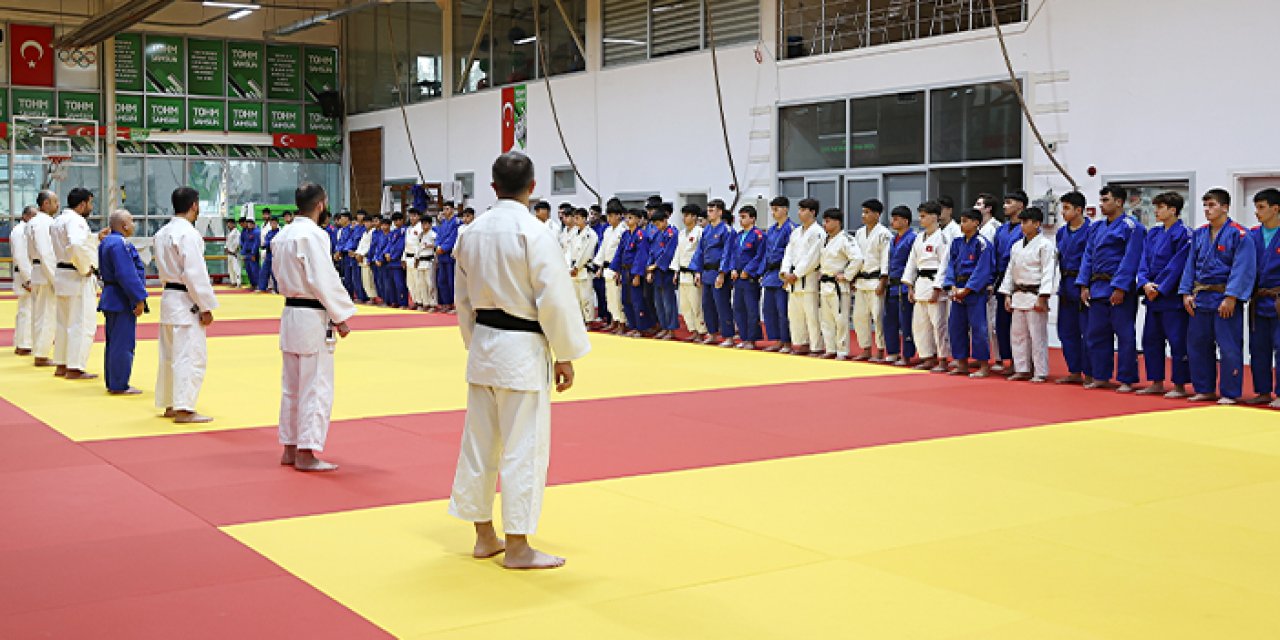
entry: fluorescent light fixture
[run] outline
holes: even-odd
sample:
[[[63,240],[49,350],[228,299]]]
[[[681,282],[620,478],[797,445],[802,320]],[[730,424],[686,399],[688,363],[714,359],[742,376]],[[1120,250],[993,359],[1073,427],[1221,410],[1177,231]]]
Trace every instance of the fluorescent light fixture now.
[[[515,40],[514,44],[519,45],[529,44],[537,41],[537,36],[530,36],[516,41]]]
[[[238,20],[253,14],[254,10],[250,9],[241,9],[234,12],[227,16],[227,19],[233,21]]]
[[[619,38],[604,38],[602,42],[612,44],[619,44],[641,46],[647,45],[645,42],[641,41]]]
[[[221,8],[255,10],[259,8],[259,5],[240,2],[233,2],[206,0],[202,3],[204,7]]]

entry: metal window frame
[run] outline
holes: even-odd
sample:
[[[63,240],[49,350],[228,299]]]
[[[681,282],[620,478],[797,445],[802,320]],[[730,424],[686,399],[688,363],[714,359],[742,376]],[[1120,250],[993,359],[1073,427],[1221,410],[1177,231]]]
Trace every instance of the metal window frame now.
[[[576,195],[578,183],[576,173],[571,165],[558,165],[551,167],[551,195]],[[562,174],[567,172],[573,184],[572,189],[566,190],[557,188],[556,176],[558,172]]]

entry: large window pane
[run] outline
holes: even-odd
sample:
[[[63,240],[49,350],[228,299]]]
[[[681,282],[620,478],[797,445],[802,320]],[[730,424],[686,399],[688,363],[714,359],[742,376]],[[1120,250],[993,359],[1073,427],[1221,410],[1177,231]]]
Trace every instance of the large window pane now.
[[[443,96],[443,70],[443,13],[436,3],[417,2],[419,3],[407,3],[409,34],[409,54],[405,61],[408,66],[410,89],[407,96],[409,102],[418,102]]]
[[[858,167],[880,166],[900,164],[919,164],[925,161],[924,139],[925,135],[925,103],[923,91],[852,100],[851,105],[851,166]]]
[[[493,6],[492,33],[493,78],[496,84],[507,84],[523,82],[541,76],[536,70],[536,43],[532,10],[532,0],[513,0],[509,2],[495,2]]]
[[[604,65],[634,62],[645,60],[648,54],[648,11],[647,2],[640,0],[603,0],[604,37],[603,41]]]
[[[486,0],[458,0],[454,12],[454,31],[453,44],[456,73],[454,89],[464,93],[478,90],[493,86],[490,60],[491,54],[490,36],[492,32],[488,24],[483,32],[478,32],[487,4]]]
[[[1021,154],[1022,137],[1022,121],[1020,107],[1012,86],[1006,82],[954,87],[931,91],[931,162],[953,162],[1019,158]]]
[[[266,204],[293,204],[295,191],[301,182],[301,163],[288,161],[267,162],[267,192],[266,197],[262,202]]]
[[[780,140],[779,169],[784,171],[807,169],[844,168],[846,163],[847,136],[845,131],[846,101],[833,101],[823,103],[781,108],[779,112],[780,129]]]
[[[1023,173],[1021,164],[931,170],[930,175],[929,198],[936,198],[944,194],[955,199],[957,212],[971,207],[979,193],[1004,194],[1023,187]]]
[[[227,179],[227,198],[230,212],[236,207],[251,202],[265,202],[264,176],[263,175],[265,163],[261,161],[241,160],[232,160],[228,162]]]
[[[224,172],[226,163],[221,160],[191,160],[190,165],[190,177],[189,184],[199,192],[200,209],[203,217],[219,217],[223,216],[224,190]]]
[[[757,41],[759,37],[759,0],[716,0],[711,7],[715,42],[718,47],[732,44]]]
[[[541,17],[543,33],[547,34],[547,65],[552,75],[585,70],[585,61],[555,2],[539,2],[543,13]],[[586,3],[561,1],[579,40],[585,38],[586,20]]]
[[[300,169],[300,182],[313,182],[323,187],[327,194],[330,210],[336,213],[341,210],[342,199],[340,173],[340,165],[331,163],[322,163],[315,162],[303,164]]]
[[[145,216],[144,161],[142,157],[130,156],[118,156],[117,167],[117,178],[120,183],[121,206],[137,218]],[[139,228],[137,232],[141,236],[141,225],[137,225]]]
[[[652,43],[651,56],[656,57],[700,50],[702,43],[702,18],[700,14],[700,3],[687,0],[652,0]]]
[[[162,227],[173,214],[172,201],[172,192],[185,184],[185,160],[178,158],[167,158],[152,156],[146,159],[146,227],[140,235],[151,236]]]
[[[389,66],[379,50],[379,43],[385,40],[385,22],[380,20],[377,7],[352,14],[345,19],[347,48],[344,52],[348,62],[348,80],[347,105],[349,113],[360,113],[391,106],[392,95],[390,91],[394,85]]]

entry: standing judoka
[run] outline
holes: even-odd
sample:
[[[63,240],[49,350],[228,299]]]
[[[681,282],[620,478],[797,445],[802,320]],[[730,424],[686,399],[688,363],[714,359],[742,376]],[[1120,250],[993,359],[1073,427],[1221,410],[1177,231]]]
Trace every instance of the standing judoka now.
[[[592,263],[601,272],[605,281],[606,301],[611,322],[602,328],[617,334],[622,333],[628,321],[624,314],[624,306],[621,290],[621,281],[618,273],[619,265],[612,262],[617,254],[621,238],[627,229],[625,222],[625,210],[619,201],[612,199],[606,205],[607,228]]]
[[[694,279],[703,288],[702,308],[710,335],[701,343],[706,344],[717,344],[724,340],[732,340],[733,334],[732,290],[720,277],[721,264],[727,248],[735,236],[732,227],[723,221],[724,202],[718,198],[708,202],[707,211],[708,223],[703,232],[692,260],[693,268],[700,270]]]
[[[675,276],[672,265],[679,240],[678,231],[668,223],[669,215],[664,209],[660,208],[651,215],[654,231],[650,242],[646,280],[652,286],[656,320],[661,330],[655,337],[664,340],[674,340],[674,330],[679,329],[679,319],[676,294]]]
[[[329,238],[320,221],[327,205],[327,196],[323,188],[313,183],[304,183],[295,191],[296,217],[273,241],[278,286],[286,300],[281,316],[279,345],[282,355],[282,385],[279,420],[279,442],[284,448],[280,463],[302,471],[329,471],[337,469],[337,465],[318,459],[315,454],[323,451],[329,427],[334,391],[334,353],[337,336],[344,338],[351,332],[345,322],[357,312],[329,258]]]
[[[278,294],[278,286],[275,280],[273,270],[273,255],[271,244],[280,229],[279,221],[264,210],[264,219],[267,229],[262,240],[264,255],[262,266],[259,276],[258,291],[263,294],[269,290]]]
[[[383,253],[387,292],[391,296],[390,307],[408,309],[408,296],[403,258],[405,249],[406,230],[404,225],[406,216],[400,212],[395,212],[392,216],[392,228],[384,246]]]
[[[369,228],[368,215],[363,209],[356,212],[355,221],[350,226],[340,249],[343,254],[343,269],[344,277],[349,285],[352,299],[356,302],[363,302],[367,301],[364,287],[360,262],[356,255]]]
[[[678,292],[680,313],[690,334],[684,341],[691,342],[704,340],[707,336],[707,327],[703,317],[701,287],[695,279],[700,270],[694,267],[693,259],[703,232],[699,219],[705,215],[698,205],[690,203],[682,207],[684,230],[680,235],[673,266],[678,275]]]
[[[1196,393],[1190,400],[1194,402],[1216,402],[1226,405],[1237,403],[1242,395],[1243,343],[1244,312],[1236,308],[1253,294],[1257,271],[1255,243],[1249,239],[1247,230],[1229,218],[1230,195],[1224,189],[1210,189],[1202,198],[1207,224],[1197,229],[1193,235],[1179,290],[1183,297],[1187,312],[1191,317],[1187,332],[1188,354],[1192,384]]]
[[[594,256],[597,240],[594,230],[587,223],[588,214],[586,209],[578,208],[569,217],[575,227],[566,247],[566,256],[585,325],[596,318],[595,293],[592,283],[592,275],[588,268]]]
[[[1019,216],[1028,204],[1028,198],[1024,191],[1016,190],[1005,196],[1003,206],[1005,222],[997,229],[993,243],[995,254],[995,272],[993,282],[994,287],[999,288],[1004,281],[1014,243],[1022,239],[1023,224]],[[993,363],[992,372],[1008,375],[1012,374],[1012,363],[1006,362],[1012,359],[1011,334],[1012,313],[1008,304],[1010,295],[993,295],[996,300],[993,352]]]
[[[843,229],[844,214],[840,209],[830,208],[823,213],[823,235],[818,268],[818,288],[820,327],[825,353],[815,351],[809,354],[823,359],[849,360],[849,320],[851,300],[850,283],[861,269],[863,260],[858,244]]]
[[[883,312],[885,343],[885,360],[897,366],[909,366],[917,354],[913,334],[913,319],[914,307],[904,282],[904,276],[916,235],[911,228],[911,209],[905,206],[897,206],[891,212],[891,224],[893,233],[887,270],[889,283]]]
[[[778,195],[770,203],[770,210],[773,222],[765,232],[765,272],[761,280],[763,291],[763,318],[768,339],[778,342],[763,351],[788,353],[792,351],[792,338],[788,314],[788,295],[781,276],[781,270],[786,251],[796,225],[789,219],[789,199]]]
[[[228,281],[230,287],[240,288],[242,280],[242,263],[240,257],[240,244],[241,231],[235,220],[227,219],[225,223],[225,230],[224,251],[226,258]]]
[[[37,213],[29,220],[26,233],[29,257],[31,264],[30,294],[32,298],[32,316],[34,365],[38,367],[55,366],[52,359],[57,312],[55,287],[57,259],[53,248],[51,232],[53,221],[52,215],[59,210],[59,198],[51,191],[42,189],[37,196]]]
[[[372,235],[369,258],[372,262],[372,269],[375,292],[375,302],[383,307],[390,304],[391,296],[388,291],[386,274],[385,249],[390,233],[390,213],[386,213],[376,220],[376,225]]]
[[[1081,288],[1081,299],[1089,308],[1088,354],[1094,380],[1084,386],[1088,389],[1113,389],[1121,393],[1131,393],[1138,379],[1136,335],[1137,297],[1135,293],[1137,269],[1142,257],[1145,230],[1138,220],[1124,211],[1126,192],[1122,187],[1106,186],[1100,190],[1100,206],[1107,219],[1090,234],[1076,282]],[[1119,387],[1112,383],[1113,359]]]
[[[360,276],[360,292],[364,295],[360,297],[360,302],[369,303],[374,303],[377,296],[376,284],[373,268],[373,239],[378,230],[379,216],[376,214],[366,217],[364,225],[365,231],[358,242],[353,254]]]
[[[1047,331],[1049,304],[1057,278],[1056,248],[1040,231],[1044,216],[1039,208],[1033,207],[1019,212],[1018,218],[1021,222],[1019,237],[1010,247],[1010,256],[1005,275],[997,290],[1004,296],[1002,305],[1007,312],[1012,314],[1010,332],[1010,354],[1015,372],[1009,379],[1015,381],[1046,382],[1049,372]]]
[[[819,269],[822,247],[827,235],[823,226],[816,221],[821,204],[815,199],[805,198],[798,203],[798,216],[801,223],[793,229],[784,253],[780,270],[782,279],[788,292],[787,316],[792,346],[792,353],[803,356],[823,351],[823,344],[819,312]]]
[[[146,300],[148,296],[145,286],[145,268],[135,247],[127,239],[135,233],[133,219],[128,210],[113,211],[109,218],[110,232],[99,245],[99,265],[103,288],[97,309],[105,315],[105,338],[104,379],[108,393],[114,395],[136,395],[142,392],[130,385],[136,340],[136,321],[147,309]]]
[[[1093,382],[1086,344],[1088,332],[1088,305],[1083,301],[1080,288],[1076,284],[1085,251],[1093,230],[1093,224],[1085,214],[1086,199],[1079,191],[1072,191],[1063,195],[1060,201],[1061,215],[1064,224],[1056,230],[1055,239],[1060,277],[1056,325],[1063,356],[1068,370],[1068,375],[1055,380],[1055,384],[1087,384]]]
[[[986,378],[990,371],[990,351],[987,321],[987,301],[990,297],[994,265],[994,252],[990,242],[978,232],[983,213],[976,209],[962,213],[961,227],[962,235],[956,239],[948,250],[948,259],[943,278],[943,289],[949,292],[951,302],[948,324],[951,348],[958,365],[950,375],[968,375],[972,378]],[[970,373],[970,356],[980,362],[979,371]]]
[[[604,235],[611,226],[604,220],[603,209],[599,204],[590,206],[590,217],[588,223],[597,236],[596,246],[592,248],[593,262],[587,266],[592,276],[592,284],[596,299],[597,318],[593,319],[591,328],[597,330],[610,325],[612,318],[608,305],[606,281],[599,267],[595,264],[594,259],[598,254],[604,241]]]
[[[520,153],[509,153],[498,158],[493,167],[493,187],[499,200],[483,217],[477,220],[456,248],[459,324],[464,343],[469,352],[466,378],[469,386],[467,414],[449,510],[455,516],[474,523],[477,536],[473,556],[487,559],[505,551],[504,567],[518,569],[561,567],[566,560],[532,549],[527,538],[537,531],[550,449],[550,388],[553,383],[558,393],[569,389],[574,381],[573,361],[586,356],[591,347],[555,235],[528,213],[528,198],[534,187],[533,163]],[[497,536],[492,521],[493,500],[499,475],[502,482],[502,507],[505,541]]]
[[[409,213],[409,220],[404,232],[404,250],[402,262],[405,273],[406,288],[413,308],[420,310],[424,308],[423,299],[417,266],[418,255],[421,250],[421,243],[423,234],[422,219],[421,213],[415,208],[410,208]]]
[[[978,233],[988,241],[994,251],[998,233],[1003,224],[1002,216],[1003,207],[1000,214],[996,214],[997,197],[992,194],[983,192],[976,197],[973,207],[982,213],[983,217]],[[993,355],[998,356],[998,341],[996,332],[999,303],[997,295],[992,294],[987,297],[987,313],[988,343]],[[1000,283],[992,281],[996,286]]]
[[[13,337],[16,355],[24,356],[32,354],[34,339],[33,309],[35,300],[31,283],[33,267],[31,261],[28,235],[29,229],[29,221],[36,215],[37,209],[33,206],[26,206],[17,222],[11,229],[9,239],[14,268],[13,279],[13,289],[17,296],[17,307]]]
[[[1278,392],[1276,376],[1280,363],[1280,299],[1280,239],[1280,190],[1268,187],[1254,195],[1255,214],[1260,224],[1251,230],[1250,235],[1254,243],[1257,265],[1257,277],[1250,305],[1250,345],[1251,367],[1255,396],[1245,402],[1248,404],[1263,404],[1269,402],[1271,407],[1280,409],[1280,400],[1275,399]]]
[[[437,235],[434,229],[433,221],[430,216],[424,216],[419,224],[422,229],[418,259],[415,264],[419,275],[418,279],[421,298],[423,302],[423,310],[434,311],[438,304],[436,289],[435,268],[437,256],[435,252]]]
[[[196,404],[207,367],[206,327],[214,321],[212,312],[218,305],[207,271],[204,255],[205,245],[201,235],[193,226],[199,215],[199,194],[194,188],[180,187],[172,193],[171,199],[175,216],[153,237],[153,247],[158,274],[163,284],[158,346],[159,362],[155,395],[156,407],[164,409],[164,417],[172,417],[176,423],[208,423],[213,419],[196,412]]]
[[[642,227],[645,216],[643,210],[633,209],[627,214],[627,229],[621,237],[617,254],[613,261],[619,265],[619,273],[625,314],[628,322],[628,331],[625,335],[629,337],[639,337],[651,327],[654,320],[647,310],[643,295],[642,279],[647,267],[648,244]]]
[[[254,290],[258,285],[261,272],[260,264],[261,232],[256,226],[256,222],[250,212],[249,216],[242,220],[244,227],[240,237],[241,249],[240,249],[248,279],[247,285],[250,290]]]
[[[854,360],[859,361],[884,362],[885,338],[883,324],[884,304],[887,291],[889,259],[893,233],[879,222],[885,206],[877,199],[871,199],[862,203],[861,212],[863,226],[855,232],[854,237],[863,259],[862,268],[854,281],[853,324],[861,352]]]
[[[92,379],[98,376],[86,372],[90,350],[96,330],[96,288],[94,276],[98,259],[98,236],[91,231],[85,219],[92,213],[94,197],[87,189],[77,187],[71,190],[67,198],[67,206],[54,222],[49,230],[57,263],[55,290],[57,297],[57,330],[54,353],[55,375],[71,379]]]
[[[454,295],[455,261],[452,253],[457,240],[458,222],[454,212],[454,203],[446,200],[443,205],[436,229],[437,233],[436,266],[437,297],[440,305],[440,310],[446,313],[455,313]]]
[[[1137,392],[1138,396],[1162,394],[1169,399],[1186,398],[1186,384],[1190,382],[1186,335],[1189,319],[1178,291],[1189,250],[1190,232],[1179,218],[1185,200],[1174,191],[1156,195],[1152,201],[1156,208],[1156,218],[1160,223],[1147,231],[1142,258],[1137,275],[1146,311],[1142,342],[1147,378],[1152,384]],[[1166,344],[1172,361],[1172,390],[1165,392]]]
[[[760,323],[760,277],[764,270],[766,245],[764,233],[756,227],[757,212],[753,206],[746,205],[739,208],[739,222],[741,229],[731,241],[722,259],[721,272],[716,282],[733,287],[733,317],[739,341],[735,348],[751,350],[756,348],[756,342],[762,339]],[[726,339],[720,346],[725,347],[735,346],[731,339]]]
[[[902,281],[907,302],[915,306],[912,316],[912,336],[922,360],[914,369],[946,372],[944,345],[948,343],[943,339],[947,331],[947,301],[942,290],[942,286],[949,246],[946,232],[938,226],[942,208],[936,201],[922,203],[918,211],[923,230],[915,236],[903,272]]]

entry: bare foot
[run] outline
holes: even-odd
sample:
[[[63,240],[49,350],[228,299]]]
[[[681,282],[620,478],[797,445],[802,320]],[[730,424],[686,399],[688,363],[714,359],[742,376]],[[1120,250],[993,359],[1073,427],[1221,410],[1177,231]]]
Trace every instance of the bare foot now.
[[[213,422],[213,418],[191,411],[177,410],[173,418],[174,422],[178,424],[196,424]]]
[[[305,472],[324,472],[337,470],[339,466],[335,464],[327,462],[315,457],[314,453],[310,450],[298,449],[294,465],[295,470]]]
[[[990,372],[999,374],[1000,373],[1004,373],[1006,370],[1006,368],[1002,361],[998,361],[990,367]]]
[[[34,360],[34,366],[39,367],[45,367],[54,366],[52,360],[48,358],[39,358],[39,357]]]
[[[1194,402],[1198,403],[1205,402],[1215,402],[1218,398],[1217,394],[1209,393],[1198,393],[1189,398],[1189,402]]]
[[[829,360],[837,358],[837,354],[829,352],[826,353],[818,354],[817,353],[816,357]],[[843,359],[847,360],[849,356],[839,356]]]
[[[1133,393],[1135,388],[1130,384],[1126,383],[1122,383],[1119,387],[1116,388],[1116,392],[1124,394]]]
[[[137,395],[142,393],[142,391],[132,387],[130,387],[124,390],[109,390],[108,393],[112,395]]]
[[[68,369],[65,374],[65,378],[68,380],[83,380],[96,379],[99,375],[75,369]]]
[[[1236,405],[1238,402],[1235,398],[1221,397],[1217,402],[1218,405],[1228,406],[1232,405]]]
[[[1082,384],[1084,381],[1083,377],[1077,372],[1053,381],[1057,384],[1063,385],[1068,384]]]
[[[280,460],[280,464],[286,466],[292,466],[295,464],[296,456],[296,445],[285,445],[283,448],[283,452]]]
[[[1160,395],[1165,393],[1166,389],[1162,381],[1158,381],[1136,392],[1136,395],[1142,396],[1151,395]]]
[[[472,556],[477,559],[492,558],[504,552],[506,548],[505,540],[497,536],[491,521],[490,522],[475,523],[476,535],[476,540]]]
[[[930,368],[930,372],[937,373],[948,373],[948,366],[940,363],[931,369]]]
[[[53,375],[57,377],[63,377],[67,375],[67,367],[64,365],[56,365],[55,371]]]
[[[504,568],[525,570],[530,569],[548,569],[561,567],[565,565],[565,558],[543,553],[529,546],[526,535],[508,535],[506,554],[503,562]]]
[[[1030,382],[1034,384],[1042,384],[1047,382],[1047,377],[1042,376],[1039,376],[1031,378]]]
[[[161,417],[166,418],[173,418],[177,415],[172,407],[167,407]]]
[[[990,375],[991,369],[990,365],[986,362],[982,362],[978,371],[969,375],[970,379],[980,379],[988,377]]]
[[[1270,394],[1260,394],[1241,402],[1244,404],[1254,406],[1268,404],[1273,401],[1273,396]]]
[[[1015,373],[1008,378],[1009,381],[1014,382],[1028,381],[1032,378],[1031,374],[1027,373]]]
[[[916,370],[930,370],[938,366],[937,358],[926,358],[912,368]]]
[[[1183,389],[1176,389],[1171,390],[1164,394],[1164,399],[1183,399],[1188,397],[1188,395]]]
[[[1091,390],[1106,390],[1117,389],[1117,386],[1109,381],[1100,381],[1094,380],[1084,384],[1084,389]]]
[[[852,357],[852,361],[863,362],[870,361],[871,357],[867,351],[863,351],[863,352],[856,356]]]
[[[1280,409],[1280,399],[1278,399],[1274,401],[1269,405],[1267,406],[1271,407],[1269,408]]]
[[[969,363],[966,359],[965,361],[955,361],[956,365],[955,368],[949,371],[947,375],[958,376],[968,376],[970,373]]]

